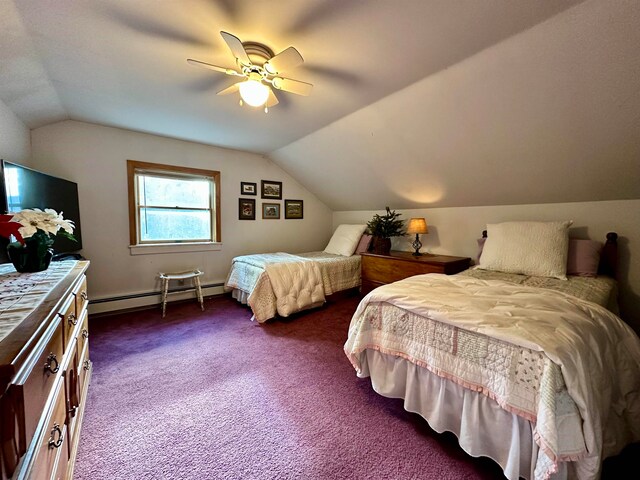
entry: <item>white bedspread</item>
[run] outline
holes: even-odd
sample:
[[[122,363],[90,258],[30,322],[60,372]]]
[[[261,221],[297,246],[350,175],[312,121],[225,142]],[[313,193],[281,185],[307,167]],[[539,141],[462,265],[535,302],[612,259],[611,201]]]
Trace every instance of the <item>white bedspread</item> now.
[[[269,308],[262,308],[270,302],[265,303],[264,292],[271,298],[273,295],[278,315],[286,317],[295,312],[321,305],[325,302],[324,290],[321,272],[316,262],[294,255],[282,252],[263,254],[256,254],[234,257],[232,264],[232,269],[225,285],[226,289],[240,288],[240,283],[244,282],[242,289],[250,292],[247,302],[251,307],[255,318],[259,321],[264,321],[273,316]],[[267,275],[262,275],[263,270]]]
[[[558,462],[573,461],[579,479],[598,479],[603,458],[618,453],[628,443],[640,440],[640,341],[634,332],[615,315],[602,307],[563,293],[495,280],[481,280],[469,277],[430,274],[416,276],[375,289],[362,300],[351,322],[345,352],[358,372],[361,358],[368,348],[400,356],[445,378],[494,398],[504,408],[529,420],[536,426],[535,439],[541,449],[535,472],[536,478],[547,478],[558,469]],[[388,314],[394,309],[405,314]]]

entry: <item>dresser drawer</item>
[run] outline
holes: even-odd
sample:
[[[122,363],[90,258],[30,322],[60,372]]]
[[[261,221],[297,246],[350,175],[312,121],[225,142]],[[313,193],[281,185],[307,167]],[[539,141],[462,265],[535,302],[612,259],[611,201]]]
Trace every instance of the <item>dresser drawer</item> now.
[[[75,289],[73,294],[75,299],[75,313],[77,317],[80,317],[84,308],[85,308],[88,302],[87,281],[86,276],[83,276],[81,281],[77,288]]]
[[[74,340],[74,336],[79,320],[76,314],[76,309],[74,296],[72,294],[58,314],[61,318],[63,330],[64,346],[66,352],[69,348],[69,346]]]
[[[63,331],[60,318],[56,317],[45,336],[46,343],[44,348],[38,351],[33,361],[27,363],[23,372],[18,375],[15,383],[10,386],[19,420],[18,424],[19,450],[24,453],[33,436],[45,405],[50,394],[63,362]]]
[[[65,416],[66,418],[64,383],[61,376],[56,385],[53,401],[51,403],[51,409],[39,437],[33,460],[28,478],[35,479],[66,478],[66,466],[68,461],[67,432],[67,427],[65,423]]]
[[[81,354],[85,348],[85,345],[88,345],[89,334],[88,327],[88,315],[86,310],[81,313],[80,320],[80,327],[78,333],[78,354]]]

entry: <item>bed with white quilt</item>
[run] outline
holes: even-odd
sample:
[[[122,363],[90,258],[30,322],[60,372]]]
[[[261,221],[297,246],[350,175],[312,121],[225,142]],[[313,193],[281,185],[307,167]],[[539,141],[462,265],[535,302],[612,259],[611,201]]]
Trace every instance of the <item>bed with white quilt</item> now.
[[[239,302],[249,305],[253,314],[251,319],[262,323],[277,316],[286,317],[294,313],[323,305],[329,295],[355,288],[360,287],[360,254],[368,249],[372,237],[363,233],[366,225],[339,225],[326,248],[322,251],[293,254],[282,252],[246,255],[234,257],[224,288]]]
[[[437,432],[452,431],[463,449],[473,456],[487,456],[499,463],[508,479],[599,479],[603,459],[619,453],[626,445],[640,440],[640,338],[616,315],[615,234],[609,234],[607,244],[585,240],[568,240],[569,222],[511,222],[487,226],[488,235],[477,267],[455,275],[428,274],[411,277],[376,289],[363,298],[352,319],[344,350],[360,378],[370,377],[374,390],[381,395],[404,399],[404,409],[421,414]]]

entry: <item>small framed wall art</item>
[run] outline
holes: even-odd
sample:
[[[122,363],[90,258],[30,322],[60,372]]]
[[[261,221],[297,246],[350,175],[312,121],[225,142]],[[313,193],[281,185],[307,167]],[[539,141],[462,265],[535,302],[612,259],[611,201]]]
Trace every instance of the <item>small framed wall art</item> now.
[[[262,202],[262,219],[280,219],[281,216],[280,211],[280,203],[270,203]]]
[[[285,212],[285,219],[303,219],[303,200],[294,200],[286,199],[284,204]]]
[[[251,199],[239,198],[239,220],[255,220],[255,199]]]
[[[256,183],[248,182],[241,182],[241,195],[257,195],[257,185]]]
[[[282,182],[266,180],[261,180],[261,198],[265,199],[282,200]]]

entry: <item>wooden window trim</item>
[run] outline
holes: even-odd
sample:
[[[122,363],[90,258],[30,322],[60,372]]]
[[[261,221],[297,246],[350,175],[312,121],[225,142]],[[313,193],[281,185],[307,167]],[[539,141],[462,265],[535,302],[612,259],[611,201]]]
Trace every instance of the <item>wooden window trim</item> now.
[[[218,243],[222,241],[221,234],[220,182],[220,171],[215,171],[188,167],[176,166],[131,160],[127,160],[128,193],[129,211],[130,245],[138,245],[137,240],[136,210],[135,187],[135,173],[136,169],[141,169],[172,172],[203,176],[211,178],[214,182],[215,194],[214,202],[215,216],[215,237],[214,242]]]

